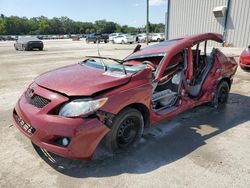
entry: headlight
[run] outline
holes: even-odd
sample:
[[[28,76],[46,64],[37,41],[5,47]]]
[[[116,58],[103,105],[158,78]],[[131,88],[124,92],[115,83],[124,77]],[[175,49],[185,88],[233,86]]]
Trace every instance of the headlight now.
[[[60,109],[59,114],[60,116],[69,117],[83,117],[88,115],[94,112],[100,108],[107,102],[107,98],[101,98],[103,99],[93,100],[80,99],[74,100],[66,104]]]

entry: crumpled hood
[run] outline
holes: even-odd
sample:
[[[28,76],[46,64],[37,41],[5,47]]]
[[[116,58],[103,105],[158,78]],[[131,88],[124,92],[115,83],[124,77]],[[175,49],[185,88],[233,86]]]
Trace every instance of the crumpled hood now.
[[[89,96],[99,91],[118,86],[127,83],[130,79],[132,75],[124,75],[121,72],[120,76],[113,76],[102,70],[97,69],[88,67],[84,65],[77,64],[63,67],[43,74],[39,76],[34,81],[39,85],[46,88],[63,93],[69,96]]]

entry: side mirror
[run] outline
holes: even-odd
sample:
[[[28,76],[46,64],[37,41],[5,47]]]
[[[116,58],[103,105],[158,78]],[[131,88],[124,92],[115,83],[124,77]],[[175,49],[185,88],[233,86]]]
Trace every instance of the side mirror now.
[[[133,51],[133,53],[134,53],[140,50],[141,49],[141,45],[139,44],[138,44]]]

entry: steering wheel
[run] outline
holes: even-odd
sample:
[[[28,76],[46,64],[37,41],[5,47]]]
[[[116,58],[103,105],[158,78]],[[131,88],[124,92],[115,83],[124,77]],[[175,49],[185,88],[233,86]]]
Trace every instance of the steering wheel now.
[[[146,64],[148,66],[152,69],[152,73],[153,72],[156,70],[157,66],[151,62],[149,61],[143,61],[144,62],[141,64]]]

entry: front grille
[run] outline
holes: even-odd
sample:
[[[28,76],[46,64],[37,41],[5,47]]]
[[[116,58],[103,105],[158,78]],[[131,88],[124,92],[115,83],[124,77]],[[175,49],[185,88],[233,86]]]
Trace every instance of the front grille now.
[[[34,134],[36,130],[36,129],[32,127],[32,126],[28,124],[19,116],[15,113],[14,112],[14,116],[17,121],[19,126],[23,128],[24,130],[30,134]]]
[[[51,102],[50,101],[50,100],[47,99],[43,97],[36,94],[35,94],[31,97],[26,97],[28,98],[28,102],[34,106],[38,108],[42,108]]]

